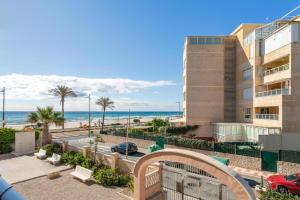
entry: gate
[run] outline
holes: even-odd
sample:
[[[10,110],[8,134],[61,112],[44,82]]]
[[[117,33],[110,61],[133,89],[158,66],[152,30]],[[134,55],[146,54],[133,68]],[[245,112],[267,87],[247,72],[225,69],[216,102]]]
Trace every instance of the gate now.
[[[162,175],[163,177],[163,189],[166,194],[166,200],[235,200],[234,195],[222,184],[216,179],[202,170],[193,167],[188,165],[176,163],[172,163],[168,162],[163,165]]]
[[[261,169],[265,171],[277,172],[277,165],[278,157],[278,153],[272,152],[262,151],[261,154]]]

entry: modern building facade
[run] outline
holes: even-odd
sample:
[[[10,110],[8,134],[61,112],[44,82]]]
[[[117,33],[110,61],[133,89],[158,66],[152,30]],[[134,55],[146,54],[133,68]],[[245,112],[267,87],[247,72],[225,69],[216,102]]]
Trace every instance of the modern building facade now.
[[[268,24],[242,24],[238,27],[228,36],[188,36],[185,41],[183,57],[183,106],[185,123],[189,125],[200,125],[196,133],[199,137],[208,137],[223,141],[258,141],[259,135],[291,133],[300,134],[300,44],[299,40],[300,34],[300,16],[287,20],[278,20]]]

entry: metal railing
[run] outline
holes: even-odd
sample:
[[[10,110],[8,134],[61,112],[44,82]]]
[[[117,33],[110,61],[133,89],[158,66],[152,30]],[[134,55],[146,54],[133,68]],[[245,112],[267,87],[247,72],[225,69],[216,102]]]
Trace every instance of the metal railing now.
[[[261,119],[274,120],[278,120],[279,119],[279,115],[277,114],[256,114],[256,119]]]
[[[264,76],[266,76],[279,72],[286,70],[290,69],[289,68],[289,64],[288,63],[268,70],[266,70],[264,72]]]
[[[277,95],[289,95],[290,93],[290,89],[288,88],[283,88],[281,89],[282,88],[278,89],[271,90],[259,92],[256,93],[256,97],[272,96]]]

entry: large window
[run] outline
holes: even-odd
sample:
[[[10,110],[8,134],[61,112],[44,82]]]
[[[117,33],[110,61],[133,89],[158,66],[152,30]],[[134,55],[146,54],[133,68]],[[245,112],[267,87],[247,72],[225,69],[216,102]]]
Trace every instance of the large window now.
[[[251,119],[251,108],[244,108],[244,118],[247,119]]]
[[[252,99],[253,97],[253,91],[252,86],[251,88],[247,88],[243,90],[243,99],[248,100]]]
[[[243,71],[243,80],[248,80],[252,79],[252,68],[249,68]]]

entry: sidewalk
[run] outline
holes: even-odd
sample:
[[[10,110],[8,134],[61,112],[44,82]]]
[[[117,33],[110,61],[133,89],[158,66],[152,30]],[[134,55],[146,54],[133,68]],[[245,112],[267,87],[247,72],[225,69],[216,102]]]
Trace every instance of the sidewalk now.
[[[238,173],[242,175],[250,176],[251,177],[255,177],[260,179],[262,175],[265,179],[266,178],[271,175],[273,175],[276,173],[264,171],[259,171],[248,169],[238,167],[234,166],[229,166],[229,168],[230,168]]]

